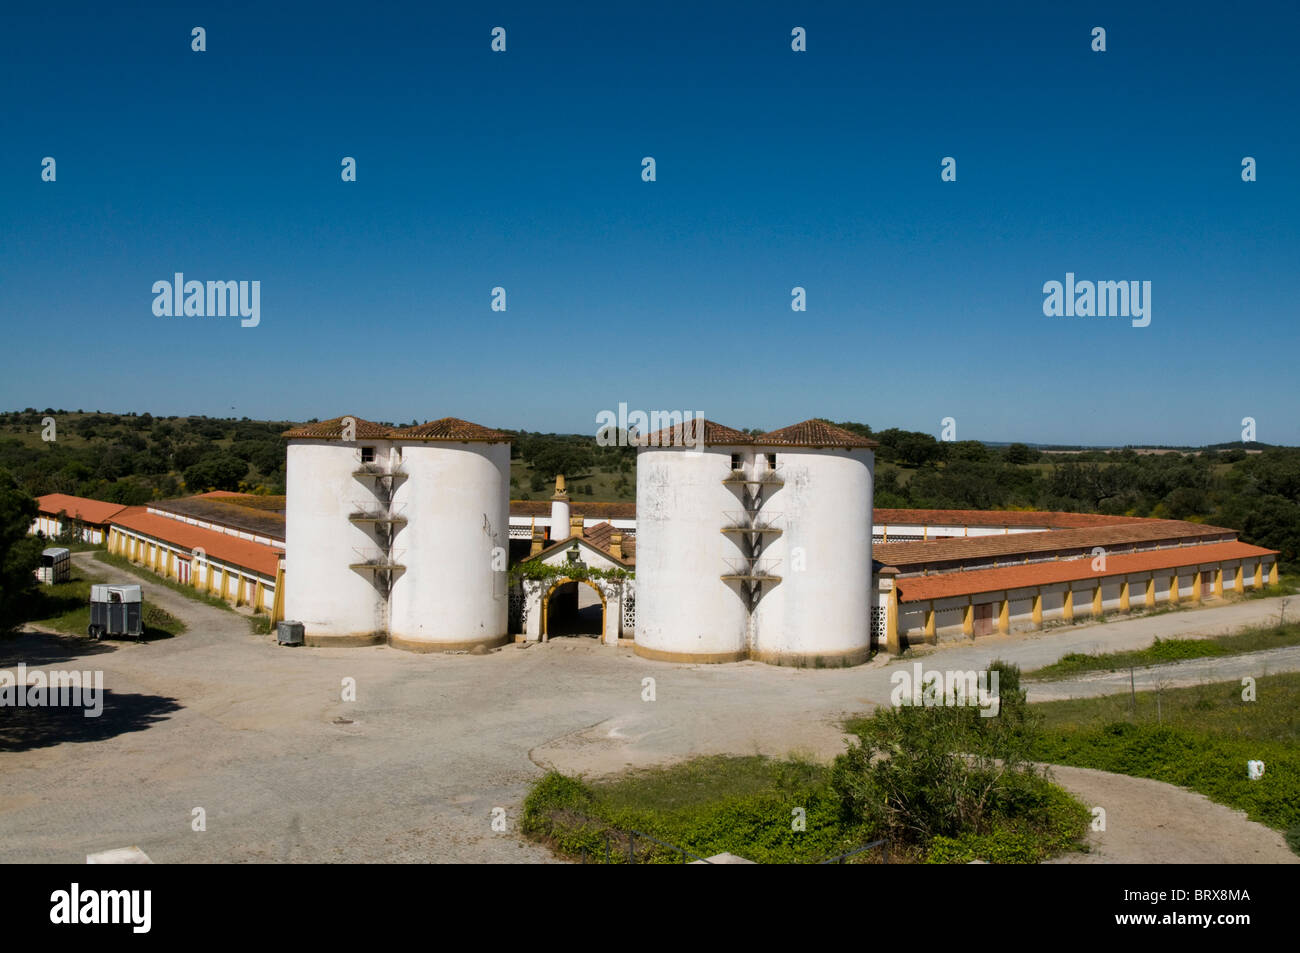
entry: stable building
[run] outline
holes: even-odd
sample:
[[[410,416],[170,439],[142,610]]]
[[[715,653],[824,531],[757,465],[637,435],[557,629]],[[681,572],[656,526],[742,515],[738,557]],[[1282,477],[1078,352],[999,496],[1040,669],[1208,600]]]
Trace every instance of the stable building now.
[[[48,539],[58,539],[70,528],[78,541],[99,545],[104,543],[113,516],[127,509],[126,505],[55,493],[37,497],[38,514],[29,530],[29,534],[39,534]]]

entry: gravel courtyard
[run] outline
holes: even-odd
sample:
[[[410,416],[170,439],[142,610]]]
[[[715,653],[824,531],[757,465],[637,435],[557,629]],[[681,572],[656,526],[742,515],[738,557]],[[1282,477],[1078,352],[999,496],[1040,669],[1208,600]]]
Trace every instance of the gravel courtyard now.
[[[557,639],[546,645],[509,646],[487,655],[415,655],[383,647],[329,650],[279,647],[269,635],[250,635],[245,619],[146,583],[146,598],[190,624],[183,636],[144,644],[99,643],[31,631],[0,644],[0,670],[17,666],[103,670],[107,696],[102,717],[85,719],[79,711],[5,709],[0,727],[0,862],[83,862],[87,853],[136,844],[157,862],[546,862],[551,857],[515,834],[519,804],[530,783],[548,766],[595,776],[705,753],[832,756],[844,747],[838,720],[888,700],[890,667],[877,664],[849,670],[799,670],[748,662],[715,666],[683,666],[647,661],[584,638]],[[1153,782],[1118,779],[1125,800],[1089,860],[1295,861],[1280,836],[1200,797]],[[1277,617],[1273,599],[1035,635],[989,638],[939,649],[926,666],[972,669],[1000,656],[1030,668],[1101,643],[1114,649],[1142,646],[1171,629],[1207,634]],[[1089,804],[1104,796],[1107,774],[1075,781]],[[1160,830],[1174,793],[1181,808],[1177,828]],[[505,808],[507,831],[493,832],[493,808]],[[342,700],[344,679],[355,679],[356,701]],[[205,814],[206,831],[191,829],[196,807]],[[95,572],[126,580],[126,574],[96,563]],[[654,678],[654,701],[643,701],[646,677]],[[1163,846],[1153,857],[1138,833]]]

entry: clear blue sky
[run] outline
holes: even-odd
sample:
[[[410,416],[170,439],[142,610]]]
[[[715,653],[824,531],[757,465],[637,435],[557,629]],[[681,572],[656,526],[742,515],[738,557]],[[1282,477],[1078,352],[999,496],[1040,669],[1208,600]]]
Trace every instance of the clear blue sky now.
[[[814,415],[939,433],[941,417],[956,417],[959,438],[1067,443],[1202,443],[1239,439],[1243,416],[1257,419],[1259,441],[1300,444],[1300,389],[1296,382],[1300,261],[1300,15],[1295,4],[745,4],[73,4],[7,5],[0,17],[0,408],[54,407],[301,419],[349,414],[399,421],[454,415],[496,426],[591,433],[603,408],[694,410],[732,426],[780,427]],[[151,285],[180,271],[189,279],[261,281],[261,325],[242,329],[237,318],[155,317]],[[1070,271],[1082,279],[1152,281],[1152,320],[1044,317],[1042,285]],[[790,51],[791,27],[807,27],[808,52]],[[491,27],[507,28],[507,52],[489,51]],[[358,182],[340,181],[341,157],[357,158]],[[957,182],[940,182],[941,157],[957,158]],[[793,286],[807,288],[808,312],[790,311]],[[1259,181],[1242,183],[1240,162],[1256,156]],[[207,28],[207,52],[191,52],[190,29]],[[656,157],[658,181],[641,181],[641,157]],[[508,311],[490,311],[490,290],[506,287]],[[1107,29],[1107,52],[1090,51],[1092,27]],[[57,182],[41,182],[42,157],[57,159]]]

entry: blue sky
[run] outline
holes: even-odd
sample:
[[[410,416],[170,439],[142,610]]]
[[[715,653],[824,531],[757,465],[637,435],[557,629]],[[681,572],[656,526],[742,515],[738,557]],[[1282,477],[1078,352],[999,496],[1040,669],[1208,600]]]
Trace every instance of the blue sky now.
[[[733,426],[775,428],[816,415],[939,433],[941,418],[955,417],[958,438],[1070,443],[1203,443],[1239,439],[1242,417],[1255,417],[1261,442],[1300,444],[1300,390],[1295,383],[1300,232],[1298,6],[1075,4],[632,4],[72,5],[28,13],[9,4],[0,18],[0,408],[54,407],[301,419],[350,413],[397,421],[453,415],[496,426],[593,433],[600,409],[692,410]],[[1152,281],[1152,320],[1044,317],[1042,284],[1070,271],[1080,279]],[[236,318],[154,316],[152,285],[180,271],[189,279],[261,281],[261,324],[244,329]],[[941,157],[957,158],[957,182],[940,182]],[[792,27],[807,28],[808,52],[790,51]],[[341,157],[357,158],[357,182],[340,181]],[[190,51],[191,27],[206,27],[207,52]],[[506,27],[507,52],[490,52],[492,27]],[[1258,159],[1258,182],[1240,181],[1245,155]],[[791,287],[807,289],[807,312],[791,312]],[[656,157],[657,182],[641,181],[641,157]],[[1090,50],[1092,27],[1107,29],[1107,52]],[[506,288],[508,311],[490,310],[492,287]],[[56,158],[57,181],[41,182],[42,157]]]

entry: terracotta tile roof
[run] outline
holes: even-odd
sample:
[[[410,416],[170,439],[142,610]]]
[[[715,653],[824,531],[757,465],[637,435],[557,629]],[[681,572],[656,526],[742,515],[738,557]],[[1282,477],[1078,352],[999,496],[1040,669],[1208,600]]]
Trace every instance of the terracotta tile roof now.
[[[636,502],[580,502],[570,499],[570,511],[572,515],[581,515],[588,518],[613,519],[636,519]],[[551,500],[510,500],[509,511],[510,516],[529,517],[549,517],[551,512]]]
[[[1120,547],[1165,541],[1235,538],[1235,530],[1175,520],[1144,520],[1140,522],[1028,533],[955,538],[926,541],[873,544],[873,558],[906,572],[923,567],[1082,549]]]
[[[635,536],[613,526],[607,522],[602,522],[584,528],[583,536],[585,540],[603,551],[612,555],[612,535],[617,534],[624,534],[621,543],[622,560],[632,565],[635,561]]]
[[[66,512],[69,517],[84,523],[107,524],[112,516],[127,508],[123,504],[106,502],[58,493],[44,495],[36,498],[40,514],[53,516],[62,511]]]
[[[904,603],[1038,586],[1069,581],[1110,577],[1122,574],[1191,567],[1206,563],[1277,554],[1273,551],[1237,541],[1230,541],[1141,552],[1108,555],[1105,572],[1100,573],[1092,571],[1092,560],[1086,557],[1068,561],[1054,561],[978,570],[898,578],[899,601]]]
[[[610,539],[613,532],[622,532],[606,523],[601,523],[584,529],[584,535],[580,540],[566,534],[566,538],[552,541],[536,555],[527,559],[538,559],[543,558],[557,551],[571,547],[575,541],[590,546],[626,566],[632,566],[635,562],[635,540],[628,536],[624,535],[623,546],[624,556],[620,559],[610,553]]]
[[[183,516],[285,541],[285,496],[260,496],[248,494],[230,494],[218,496],[202,494],[196,496],[152,502],[148,506]]]
[[[388,437],[393,428],[351,415],[346,415],[328,420],[300,425],[284,432],[282,436],[288,438],[323,439],[342,439],[344,422],[349,416],[355,425],[355,435],[357,439],[380,439]]]
[[[203,549],[212,559],[273,578],[283,552],[269,545],[249,541],[217,531],[198,527],[164,516],[148,513],[144,507],[130,507],[113,518],[112,524],[149,536],[159,541],[169,543],[183,550]]]
[[[765,433],[752,439],[753,444],[767,446],[787,446],[817,448],[827,447],[844,448],[873,448],[879,445],[876,441],[857,435],[819,419],[811,419],[791,426]]]
[[[504,443],[511,441],[508,434],[457,418],[449,417],[405,428],[396,428],[376,423],[353,416],[356,439],[444,440],[451,441]],[[344,416],[317,423],[301,425],[283,433],[285,438],[324,439],[342,439]]]
[[[1145,518],[1096,514],[1086,514],[1050,511],[907,509],[875,508],[873,521],[877,524],[908,524],[954,526],[967,525],[971,526],[1016,527],[1028,526],[1058,528],[1075,528],[1149,522]]]
[[[678,426],[671,425],[656,432],[631,438],[634,445],[652,447],[710,445],[747,445],[752,443],[753,439],[750,435],[707,419],[703,421],[702,436],[698,418],[691,417]]]
[[[447,417],[420,425],[392,430],[390,436],[395,439],[439,440],[502,443],[509,443],[511,438],[508,434],[453,417]]]

